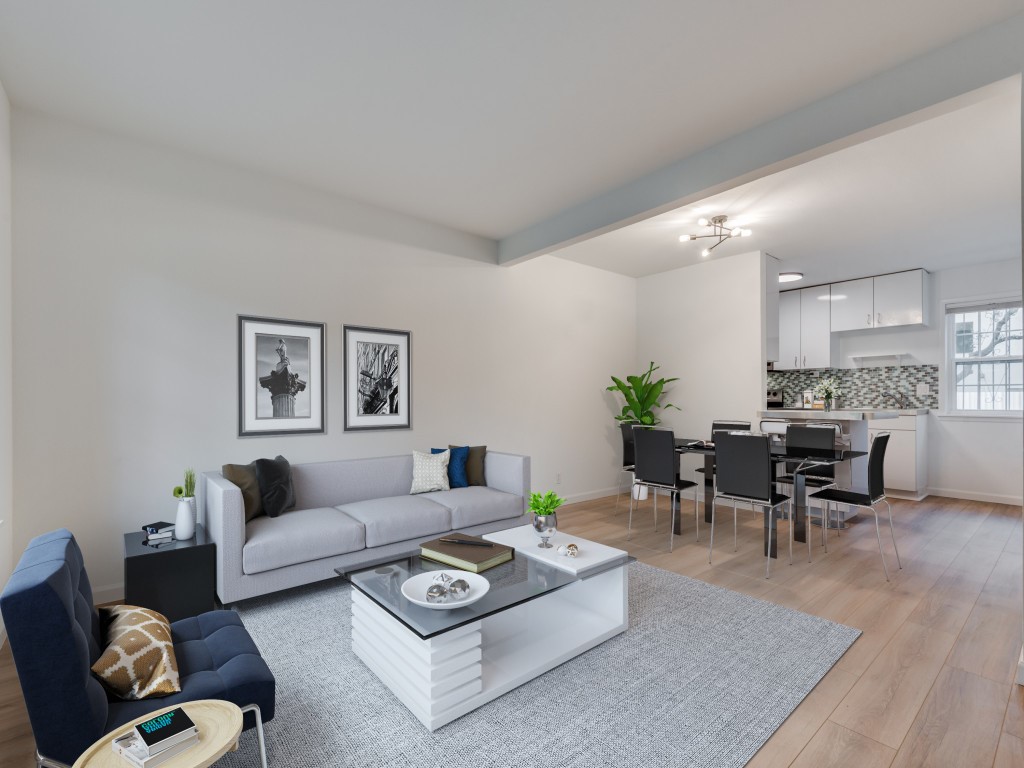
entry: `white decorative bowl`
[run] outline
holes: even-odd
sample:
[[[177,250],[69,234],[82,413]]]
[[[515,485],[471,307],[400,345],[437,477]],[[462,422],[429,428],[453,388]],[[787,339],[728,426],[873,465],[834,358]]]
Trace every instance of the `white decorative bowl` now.
[[[402,585],[401,590],[404,597],[412,603],[426,608],[438,610],[448,610],[462,607],[472,604],[484,597],[490,588],[490,582],[481,575],[466,571],[458,570],[444,570],[421,573],[406,580]],[[433,584],[436,576],[441,573],[445,573],[453,580],[463,578],[469,585],[469,593],[461,599],[444,602],[427,602],[426,597],[427,589]]]

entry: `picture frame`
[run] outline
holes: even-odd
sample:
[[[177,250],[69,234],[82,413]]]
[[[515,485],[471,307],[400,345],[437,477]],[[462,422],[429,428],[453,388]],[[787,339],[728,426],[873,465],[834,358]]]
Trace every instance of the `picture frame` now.
[[[238,315],[238,437],[278,435],[319,434],[326,432],[326,382],[325,371],[326,323]]]
[[[344,423],[344,431],[411,429],[411,335],[409,331],[345,325],[343,331]]]

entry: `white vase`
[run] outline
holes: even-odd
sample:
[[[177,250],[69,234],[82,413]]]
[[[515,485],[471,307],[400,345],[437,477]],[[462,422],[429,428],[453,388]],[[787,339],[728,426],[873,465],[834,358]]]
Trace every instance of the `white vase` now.
[[[648,497],[648,486],[644,485],[634,484],[632,493],[635,500],[646,500]]]
[[[178,504],[174,535],[176,540],[189,540],[195,535],[195,519],[193,509],[193,499],[189,497],[179,499]]]

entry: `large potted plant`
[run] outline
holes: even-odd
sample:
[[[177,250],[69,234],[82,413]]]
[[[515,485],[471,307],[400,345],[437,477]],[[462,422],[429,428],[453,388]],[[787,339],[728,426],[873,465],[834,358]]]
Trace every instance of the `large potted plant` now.
[[[612,375],[613,385],[607,387],[607,391],[620,392],[626,400],[620,414],[615,416],[616,421],[652,426],[658,424],[660,420],[655,413],[655,408],[679,408],[671,403],[661,404],[660,399],[667,384],[677,381],[678,377],[653,379],[654,372],[660,369],[652,361],[646,371],[638,376],[627,376],[625,382]]]
[[[661,422],[655,412],[655,408],[679,408],[671,403],[661,404],[660,399],[667,384],[677,381],[678,377],[654,379],[654,372],[660,368],[651,361],[646,371],[638,376],[627,376],[625,382],[612,375],[613,385],[607,387],[607,391],[618,392],[622,394],[625,400],[621,413],[614,417],[622,424],[635,424],[653,426]],[[632,491],[634,499],[645,500],[648,493],[647,486],[634,486]]]

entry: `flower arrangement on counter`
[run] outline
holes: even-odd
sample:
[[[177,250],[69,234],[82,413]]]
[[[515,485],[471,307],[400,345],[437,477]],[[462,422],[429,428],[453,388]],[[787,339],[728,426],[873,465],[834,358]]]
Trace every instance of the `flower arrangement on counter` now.
[[[824,400],[827,408],[830,407],[833,401],[842,395],[842,391],[836,378],[831,376],[820,378],[813,388],[814,394]]]

